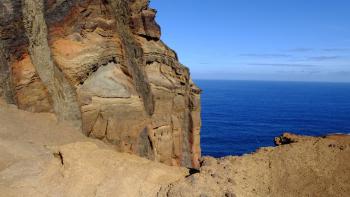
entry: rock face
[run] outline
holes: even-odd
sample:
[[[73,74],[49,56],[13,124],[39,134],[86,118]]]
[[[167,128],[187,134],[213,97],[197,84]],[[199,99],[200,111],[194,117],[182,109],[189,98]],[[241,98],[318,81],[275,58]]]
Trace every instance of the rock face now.
[[[276,147],[263,148],[252,154],[239,157],[228,157],[217,159],[208,157],[200,158],[199,132],[200,128],[200,91],[191,81],[188,69],[179,63],[176,53],[167,47],[160,39],[160,27],[154,22],[155,10],[149,9],[147,0],[0,0],[0,192],[0,196],[12,197],[23,196],[44,197],[48,196],[91,197],[125,196],[158,197],[252,196],[350,196],[350,137],[337,135],[320,138],[286,134],[275,139]],[[196,168],[190,170],[177,166]],[[15,105],[4,104],[2,100]]]
[[[176,53],[165,45],[160,39],[160,28],[154,19],[156,11],[149,8],[147,0],[73,0],[69,1],[55,0],[0,0],[0,94],[7,102],[16,104],[18,108],[32,112],[53,112],[60,121],[70,121],[75,125],[80,127],[85,135],[102,140],[107,143],[115,145],[116,149],[123,152],[132,153],[171,165],[199,168],[200,148],[199,136],[200,128],[200,91],[190,79],[189,70],[179,63]]]

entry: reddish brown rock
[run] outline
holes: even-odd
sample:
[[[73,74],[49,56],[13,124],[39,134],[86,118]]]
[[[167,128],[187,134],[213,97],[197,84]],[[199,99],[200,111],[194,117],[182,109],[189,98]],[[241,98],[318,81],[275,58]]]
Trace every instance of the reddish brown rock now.
[[[135,154],[171,165],[179,165],[198,168],[200,155],[200,119],[199,90],[191,81],[188,69],[179,63],[176,53],[164,44],[160,39],[160,28],[154,19],[156,11],[148,7],[149,2],[145,0],[81,0],[65,1],[43,0],[17,0],[13,1],[3,0],[0,4],[1,13],[0,17],[1,43],[0,92],[9,102],[13,100],[20,109],[36,112],[54,112],[60,120],[68,120],[81,127],[84,134],[114,145],[121,151]]]
[[[14,62],[11,66],[13,78],[12,76],[12,83],[15,89],[15,93],[14,97],[19,108],[25,110],[33,112],[48,112],[52,111],[52,105],[50,99],[49,94],[46,88],[43,84],[38,76],[29,56],[29,55],[25,54],[23,58],[24,59]]]

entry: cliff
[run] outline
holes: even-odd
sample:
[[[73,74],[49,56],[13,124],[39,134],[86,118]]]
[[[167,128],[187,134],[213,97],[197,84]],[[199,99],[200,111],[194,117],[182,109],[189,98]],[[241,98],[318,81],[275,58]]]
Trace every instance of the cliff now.
[[[57,124],[56,117],[48,113],[37,114],[18,110],[13,106],[4,105],[0,104],[0,196],[9,197],[29,196],[42,197],[52,196],[87,197],[131,196],[149,197],[153,196],[162,197],[250,197],[280,196],[293,197],[297,196],[344,197],[350,195],[350,136],[309,137],[286,134],[275,139],[280,145],[274,148],[270,147],[260,149],[256,153],[237,157],[232,156],[218,159],[207,157],[201,158],[201,166],[198,171],[179,167],[173,167],[125,153],[117,153],[114,146],[105,144],[99,140],[85,137],[80,131],[66,123]]]
[[[176,53],[160,41],[160,29],[154,20],[156,12],[148,7],[148,0],[0,0],[0,176],[0,196],[8,197],[27,196],[43,197],[50,196],[88,197],[129,196],[185,197],[286,196],[350,196],[350,136],[337,135],[322,137],[299,136],[287,133],[275,139],[277,147],[261,148],[255,153],[238,157],[232,156],[221,158],[201,157],[199,136],[200,128],[200,91],[191,80],[189,70],[179,63]]]
[[[156,11],[148,7],[149,1],[143,0],[0,0],[0,95],[9,103],[15,104],[20,109],[32,112],[47,112],[54,113],[60,121],[68,121],[80,128],[85,135],[115,146],[118,151],[131,153],[170,165],[192,167],[199,167],[200,149],[199,135],[200,129],[200,91],[191,81],[188,69],[179,63],[176,53],[164,44],[160,39],[160,28],[154,19]]]

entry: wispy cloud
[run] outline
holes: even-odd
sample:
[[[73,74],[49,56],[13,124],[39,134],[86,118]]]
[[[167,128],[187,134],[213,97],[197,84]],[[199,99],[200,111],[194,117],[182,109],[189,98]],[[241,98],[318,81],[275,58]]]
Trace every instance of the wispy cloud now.
[[[350,48],[326,48],[324,49],[323,50],[323,51],[332,52],[337,52],[350,51]]]
[[[302,68],[309,67],[315,67],[318,65],[306,64],[296,64],[280,63],[249,63],[246,65],[255,66],[266,66],[281,67],[304,67]]]
[[[287,58],[292,56],[287,54],[271,53],[247,53],[245,54],[240,54],[240,56],[249,57],[253,57],[268,58]]]
[[[310,71],[303,71],[306,73],[310,75],[314,75],[319,74],[322,72],[318,70],[312,70]]]
[[[312,48],[306,48],[300,47],[302,48],[293,48],[286,51],[293,52],[307,52],[314,51],[314,49]]]
[[[312,57],[307,57],[308,60],[317,61],[333,60],[341,58],[341,56],[310,56]]]
[[[341,76],[350,76],[350,71],[346,71],[342,70],[343,71],[339,71],[333,72],[333,74]]]
[[[275,73],[281,74],[285,74],[288,75],[293,74],[293,75],[297,74],[310,75],[316,75],[321,73],[321,71],[317,70],[294,70],[292,71],[288,70],[290,71],[283,70],[279,70]]]

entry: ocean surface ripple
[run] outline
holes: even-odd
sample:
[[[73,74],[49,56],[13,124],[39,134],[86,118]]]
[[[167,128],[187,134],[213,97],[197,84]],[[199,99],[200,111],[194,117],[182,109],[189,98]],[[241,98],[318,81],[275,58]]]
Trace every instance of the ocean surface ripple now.
[[[257,148],[267,146],[273,146],[273,138],[287,131],[299,134],[317,136],[321,136],[333,133],[350,133],[350,83],[330,83],[308,82],[278,82],[256,81],[233,81],[195,80],[196,84],[203,90],[202,97],[202,120],[201,141],[202,151],[203,155],[208,155],[216,157],[220,157],[228,155],[241,155],[247,153],[254,152]]]

